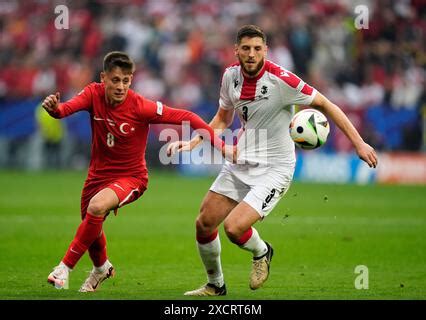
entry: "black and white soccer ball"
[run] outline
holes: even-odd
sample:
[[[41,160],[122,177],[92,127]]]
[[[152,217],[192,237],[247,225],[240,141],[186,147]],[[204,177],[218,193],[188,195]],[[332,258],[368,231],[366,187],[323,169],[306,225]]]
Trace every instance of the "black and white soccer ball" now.
[[[302,149],[315,149],[325,144],[330,130],[329,122],[328,121],[324,114],[317,110],[313,109],[305,109],[296,113],[291,120],[289,128],[291,138],[298,147]]]

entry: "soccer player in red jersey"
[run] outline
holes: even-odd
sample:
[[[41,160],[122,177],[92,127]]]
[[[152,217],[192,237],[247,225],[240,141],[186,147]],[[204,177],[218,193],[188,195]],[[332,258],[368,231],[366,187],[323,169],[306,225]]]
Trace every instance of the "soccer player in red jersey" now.
[[[235,147],[226,145],[200,117],[190,111],[171,108],[159,102],[152,102],[130,89],[135,64],[126,53],[114,51],[107,54],[104,59],[101,75],[101,83],[90,83],[76,96],[64,103],[60,103],[59,93],[47,96],[41,105],[53,118],[63,118],[76,112],[84,110],[89,112],[91,121],[92,133],[91,159],[81,198],[81,223],[77,230],[76,234],[60,264],[49,275],[47,281],[59,289],[68,289],[69,273],[75,266],[84,253],[88,251],[94,266],[89,276],[80,288],[80,292],[91,292],[96,290],[101,282],[114,275],[114,269],[107,256],[105,234],[102,227],[107,216],[112,209],[115,213],[121,207],[138,199],[147,188],[148,176],[145,158],[146,143],[150,124],[160,123],[167,124],[180,124],[184,121],[189,121],[193,129],[202,129],[203,137],[211,141],[211,144],[222,151],[222,155],[234,159],[236,152]]]

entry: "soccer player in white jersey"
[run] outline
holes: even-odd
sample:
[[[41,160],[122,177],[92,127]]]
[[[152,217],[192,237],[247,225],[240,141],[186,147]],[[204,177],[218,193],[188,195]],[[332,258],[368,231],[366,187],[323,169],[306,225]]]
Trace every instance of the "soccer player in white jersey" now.
[[[215,296],[227,294],[220,259],[221,246],[217,227],[224,221],[224,229],[229,239],[243,249],[252,252],[253,258],[249,286],[254,290],[262,286],[268,277],[273,251],[272,246],[262,239],[253,225],[267,216],[287,191],[292,180],[295,167],[295,146],[289,135],[289,123],[294,112],[293,105],[309,105],[325,113],[342,131],[352,143],[359,157],[371,167],[377,167],[377,156],[373,148],[364,141],[341,109],[294,74],[266,59],[267,48],[265,35],[259,27],[252,25],[245,25],[238,32],[234,52],[239,62],[227,68],[223,74],[218,111],[210,123],[211,128],[222,131],[232,124],[235,111],[238,115],[242,126],[237,145],[239,155],[237,164],[226,162],[204,199],[196,223],[196,238],[199,253],[207,274],[207,284],[195,290],[186,292],[188,296]],[[167,151],[170,155],[176,152],[191,150],[202,141],[201,137],[196,137],[190,141],[178,141],[170,144]]]

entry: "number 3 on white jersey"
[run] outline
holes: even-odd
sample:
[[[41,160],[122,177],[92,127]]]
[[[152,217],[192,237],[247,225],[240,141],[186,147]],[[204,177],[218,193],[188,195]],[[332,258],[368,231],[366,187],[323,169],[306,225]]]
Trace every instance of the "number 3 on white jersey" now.
[[[113,147],[115,143],[115,138],[113,134],[109,132],[107,134],[107,143],[108,147]]]
[[[242,109],[242,116],[245,122],[249,121],[248,120],[248,108],[247,106],[243,106]]]

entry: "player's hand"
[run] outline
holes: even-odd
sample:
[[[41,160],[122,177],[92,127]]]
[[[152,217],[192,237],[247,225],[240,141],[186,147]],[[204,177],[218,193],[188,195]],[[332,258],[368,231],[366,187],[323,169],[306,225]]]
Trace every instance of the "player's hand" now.
[[[376,168],[376,167],[378,163],[378,158],[376,153],[374,149],[368,144],[364,142],[362,142],[357,148],[356,146],[356,151],[360,159],[361,159],[367,163],[371,168]]]
[[[227,160],[233,163],[237,163],[238,154],[238,150],[236,146],[230,145],[225,145],[222,149],[222,156]]]
[[[170,157],[178,152],[187,151],[191,151],[193,147],[191,145],[190,141],[176,141],[170,143],[167,148],[167,156],[169,156]]]
[[[42,106],[49,114],[53,112],[58,108],[60,101],[60,93],[58,92],[57,91],[55,95],[52,94],[46,97],[43,102],[42,105]]]

